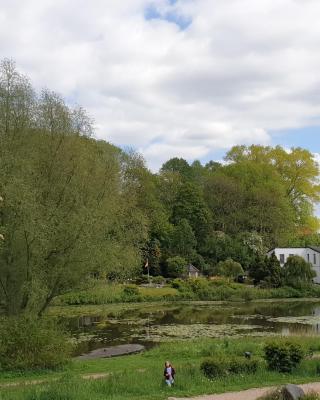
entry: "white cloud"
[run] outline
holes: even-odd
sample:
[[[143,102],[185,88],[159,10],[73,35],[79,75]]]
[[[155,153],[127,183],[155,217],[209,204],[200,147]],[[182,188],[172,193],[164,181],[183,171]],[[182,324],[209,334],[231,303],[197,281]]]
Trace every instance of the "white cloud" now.
[[[318,18],[320,11],[320,2],[315,0],[179,0],[172,5],[166,0],[123,0],[107,2],[103,0],[0,0],[0,57],[11,57],[16,59],[19,68],[26,72],[38,88],[46,86],[58,91],[66,98],[81,104],[94,116],[97,126],[97,136],[111,141],[115,144],[133,146],[142,151],[152,168],[156,168],[169,157],[176,155],[190,159],[204,157],[214,151],[224,149],[239,143],[270,143],[270,130],[302,127],[313,123],[320,115],[319,77],[320,55],[318,48],[320,33]],[[177,24],[161,19],[145,20],[145,11],[152,3],[161,17],[179,15],[191,19],[193,23],[185,30],[181,30]]]

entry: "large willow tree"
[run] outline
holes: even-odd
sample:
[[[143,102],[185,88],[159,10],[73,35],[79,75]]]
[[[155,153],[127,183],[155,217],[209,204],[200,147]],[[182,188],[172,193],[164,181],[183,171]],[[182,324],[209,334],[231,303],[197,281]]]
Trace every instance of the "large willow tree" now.
[[[125,154],[114,146],[90,138],[92,123],[82,108],[71,110],[57,94],[45,90],[38,98],[27,79],[19,74],[11,61],[6,60],[1,64],[0,82],[0,300],[8,316],[27,311],[41,314],[55,297],[76,287],[93,271],[111,272],[123,277],[132,275],[140,265],[140,249],[145,241],[147,233],[147,223],[138,205],[139,183],[131,171],[133,155]]]

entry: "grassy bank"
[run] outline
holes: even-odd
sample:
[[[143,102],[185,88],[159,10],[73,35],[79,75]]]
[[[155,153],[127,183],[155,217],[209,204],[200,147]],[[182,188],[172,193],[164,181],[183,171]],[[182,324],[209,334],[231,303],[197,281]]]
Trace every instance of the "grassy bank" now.
[[[320,286],[316,285],[301,289],[296,289],[288,287],[273,289],[256,288],[251,286],[223,281],[210,281],[203,279],[187,281],[176,280],[171,285],[167,285],[163,287],[143,287],[135,285],[109,284],[98,284],[86,290],[78,291],[66,294],[57,298],[54,303],[56,305],[63,305],[110,304],[119,303],[142,302],[197,300],[206,301],[247,301],[265,299],[301,298],[320,297]]]
[[[215,339],[163,344],[143,354],[103,360],[81,361],[73,361],[65,371],[53,373],[26,373],[23,379],[30,378],[51,379],[56,378],[60,379],[52,384],[48,383],[34,387],[0,388],[0,400],[83,400],[87,399],[98,400],[107,398],[115,400],[126,399],[136,399],[155,400],[166,399],[169,395],[180,396],[189,396],[207,393],[218,393],[233,390],[240,390],[248,388],[283,384],[288,382],[297,383],[316,381],[320,380],[319,372],[320,360],[308,358],[291,374],[278,373],[267,370],[265,363],[262,357],[264,343],[271,339],[237,339],[219,340]],[[208,357],[243,357],[244,351],[250,351],[259,361],[259,367],[256,373],[247,375],[243,374],[231,375],[210,380],[204,377],[199,368],[202,361]],[[162,380],[163,362],[167,359],[171,360],[177,371],[176,385],[172,388],[165,387]],[[294,338],[294,340],[302,344],[307,353],[320,351],[320,343],[317,337]],[[109,375],[103,379],[94,381],[85,381],[80,376],[89,373],[105,373]],[[14,380],[20,377],[15,374],[0,374],[0,384]]]

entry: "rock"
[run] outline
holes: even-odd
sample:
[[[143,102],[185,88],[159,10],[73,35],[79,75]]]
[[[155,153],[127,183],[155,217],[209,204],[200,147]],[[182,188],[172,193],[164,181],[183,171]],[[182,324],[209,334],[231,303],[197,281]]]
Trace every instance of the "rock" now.
[[[105,348],[102,348],[94,350],[89,353],[78,356],[77,359],[87,360],[91,359],[104,358],[113,357],[132,354],[138,353],[144,351],[145,347],[139,344],[125,344],[127,345],[122,345]]]
[[[303,399],[305,395],[304,391],[298,386],[292,384],[288,384],[283,388],[282,393],[284,397],[285,400],[296,400]]]

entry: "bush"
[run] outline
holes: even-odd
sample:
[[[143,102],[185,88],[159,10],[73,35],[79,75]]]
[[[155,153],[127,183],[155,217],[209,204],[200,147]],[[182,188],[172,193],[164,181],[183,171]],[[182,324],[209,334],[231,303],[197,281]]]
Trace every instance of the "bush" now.
[[[142,300],[142,296],[140,295],[139,288],[135,285],[125,285],[123,289],[122,300],[126,302],[135,301],[140,301]]]
[[[278,341],[267,344],[264,349],[265,357],[269,369],[274,370],[281,372],[286,372],[290,373],[295,368],[299,365],[304,356],[304,353],[300,345],[292,342],[286,342]]]
[[[159,284],[161,285],[165,283],[166,281],[164,277],[162,276],[155,276],[153,279],[153,283],[155,284]]]
[[[209,379],[211,379],[225,375],[226,371],[225,367],[225,363],[221,362],[221,360],[213,359],[208,359],[204,361],[203,361],[201,365],[200,364],[200,369],[205,376]]]
[[[257,360],[255,359],[251,359],[237,358],[239,359],[234,359],[230,361],[229,367],[228,370],[230,373],[239,374],[252,374],[256,373],[259,365]]]
[[[255,359],[235,358],[227,359],[217,358],[212,359],[208,359],[202,362],[200,368],[203,374],[209,379],[215,378],[230,374],[252,374],[256,373],[259,365],[258,361]]]
[[[66,335],[51,321],[29,317],[11,317],[1,319],[0,338],[0,370],[7,370],[54,369],[65,365],[69,359],[72,348]]]
[[[241,264],[229,258],[227,260],[219,262],[215,268],[214,272],[215,271],[216,275],[234,279],[235,278],[239,275],[242,275],[244,272],[242,267]]]
[[[174,256],[176,257],[169,258],[166,260],[166,264],[167,268],[166,267],[167,276],[173,278],[177,278],[182,276],[186,271],[187,261],[183,258],[179,256]]]
[[[174,279],[171,283],[172,288],[174,288],[180,290],[186,290],[188,289],[187,286],[186,282],[181,279],[178,278]]]
[[[305,261],[302,257],[296,256],[292,256],[288,258],[286,263],[282,269],[282,284],[285,285],[296,288],[302,288],[306,286],[310,286],[313,281],[313,278],[317,275],[313,269],[311,264]]]

